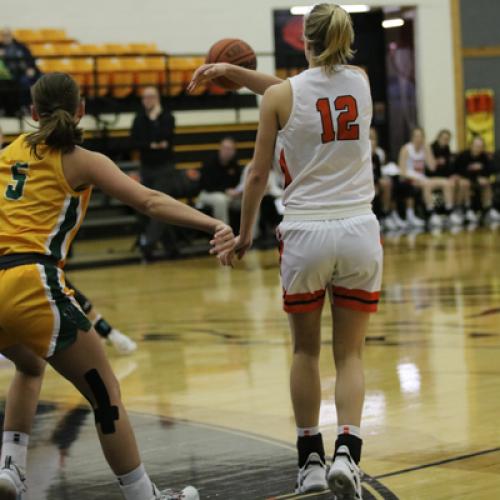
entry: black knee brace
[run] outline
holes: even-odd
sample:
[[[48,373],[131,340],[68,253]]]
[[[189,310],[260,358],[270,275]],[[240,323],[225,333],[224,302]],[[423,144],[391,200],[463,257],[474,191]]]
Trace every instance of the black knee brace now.
[[[96,424],[100,425],[103,434],[111,434],[115,432],[115,421],[119,420],[119,411],[118,407],[111,404],[108,392],[104,383],[101,377],[96,369],[92,369],[85,374],[84,376],[95,398],[96,406],[94,409],[95,419]]]

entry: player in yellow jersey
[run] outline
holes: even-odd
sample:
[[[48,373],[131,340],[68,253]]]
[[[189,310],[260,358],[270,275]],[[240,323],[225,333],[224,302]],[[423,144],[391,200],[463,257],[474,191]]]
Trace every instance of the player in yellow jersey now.
[[[119,386],[103,350],[102,342],[65,284],[63,268],[68,249],[84,217],[93,185],[149,216],[165,222],[194,228],[213,234],[211,253],[218,254],[230,246],[234,235],[228,226],[189,207],[159,192],[148,189],[130,179],[106,156],[76,146],[82,141],[82,133],[77,124],[85,112],[77,85],[67,74],[51,73],[43,76],[32,88],[33,105],[32,118],[40,123],[37,132],[21,136],[0,152],[0,333],[0,351],[16,364],[16,372],[8,393],[5,416],[0,475],[0,500],[19,499],[26,489],[24,476],[28,440],[38,398],[45,359],[63,376],[69,380],[90,403],[94,411],[97,431],[105,457],[118,480],[123,497],[127,500],[149,500],[198,499],[198,492],[189,486],[181,492],[159,491],[149,478],[142,464],[134,434],[121,400]]]

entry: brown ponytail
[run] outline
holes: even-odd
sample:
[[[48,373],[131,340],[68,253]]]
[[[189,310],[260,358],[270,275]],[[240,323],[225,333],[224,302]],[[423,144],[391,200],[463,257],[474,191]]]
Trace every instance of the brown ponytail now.
[[[328,71],[332,71],[337,64],[345,64],[352,58],[354,53],[351,47],[354,40],[354,32],[350,15],[339,5],[326,3],[316,4],[305,20],[304,29],[304,35],[309,44],[312,51],[312,60],[315,65],[325,67]]]
[[[72,151],[77,144],[81,144],[83,137],[83,131],[77,125],[75,116],[80,100],[80,95],[78,85],[69,75],[62,73],[49,73],[42,76],[31,89],[33,104],[39,116],[40,122],[38,130],[28,135],[26,141],[30,146],[32,154],[37,155],[37,146],[44,144],[51,148],[67,153]]]

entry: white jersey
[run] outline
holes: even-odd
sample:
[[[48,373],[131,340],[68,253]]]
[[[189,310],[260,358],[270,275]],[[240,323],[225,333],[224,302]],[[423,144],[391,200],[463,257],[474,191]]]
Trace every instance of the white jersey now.
[[[374,195],[374,186],[369,131],[372,115],[372,104],[369,83],[361,70],[347,66],[340,66],[330,75],[319,67],[309,69],[298,75],[289,79],[293,96],[292,110],[288,122],[278,134],[276,146],[276,161],[284,174],[285,186],[283,201],[285,207],[285,217],[297,219],[343,218],[372,213],[371,205]]]
[[[425,148],[423,145],[420,150],[416,150],[414,145],[410,141],[406,146],[408,154],[407,163],[407,172],[408,176],[420,176],[425,174]]]

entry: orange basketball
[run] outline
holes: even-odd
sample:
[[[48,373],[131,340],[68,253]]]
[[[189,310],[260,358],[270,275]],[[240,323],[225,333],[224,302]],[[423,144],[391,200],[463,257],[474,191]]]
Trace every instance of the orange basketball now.
[[[223,39],[215,43],[209,50],[206,60],[207,63],[211,63],[224,62],[236,65],[255,70],[257,63],[256,55],[253,49],[245,42],[240,39]],[[236,90],[241,88],[239,85],[224,77],[214,78],[214,83],[228,90]]]

